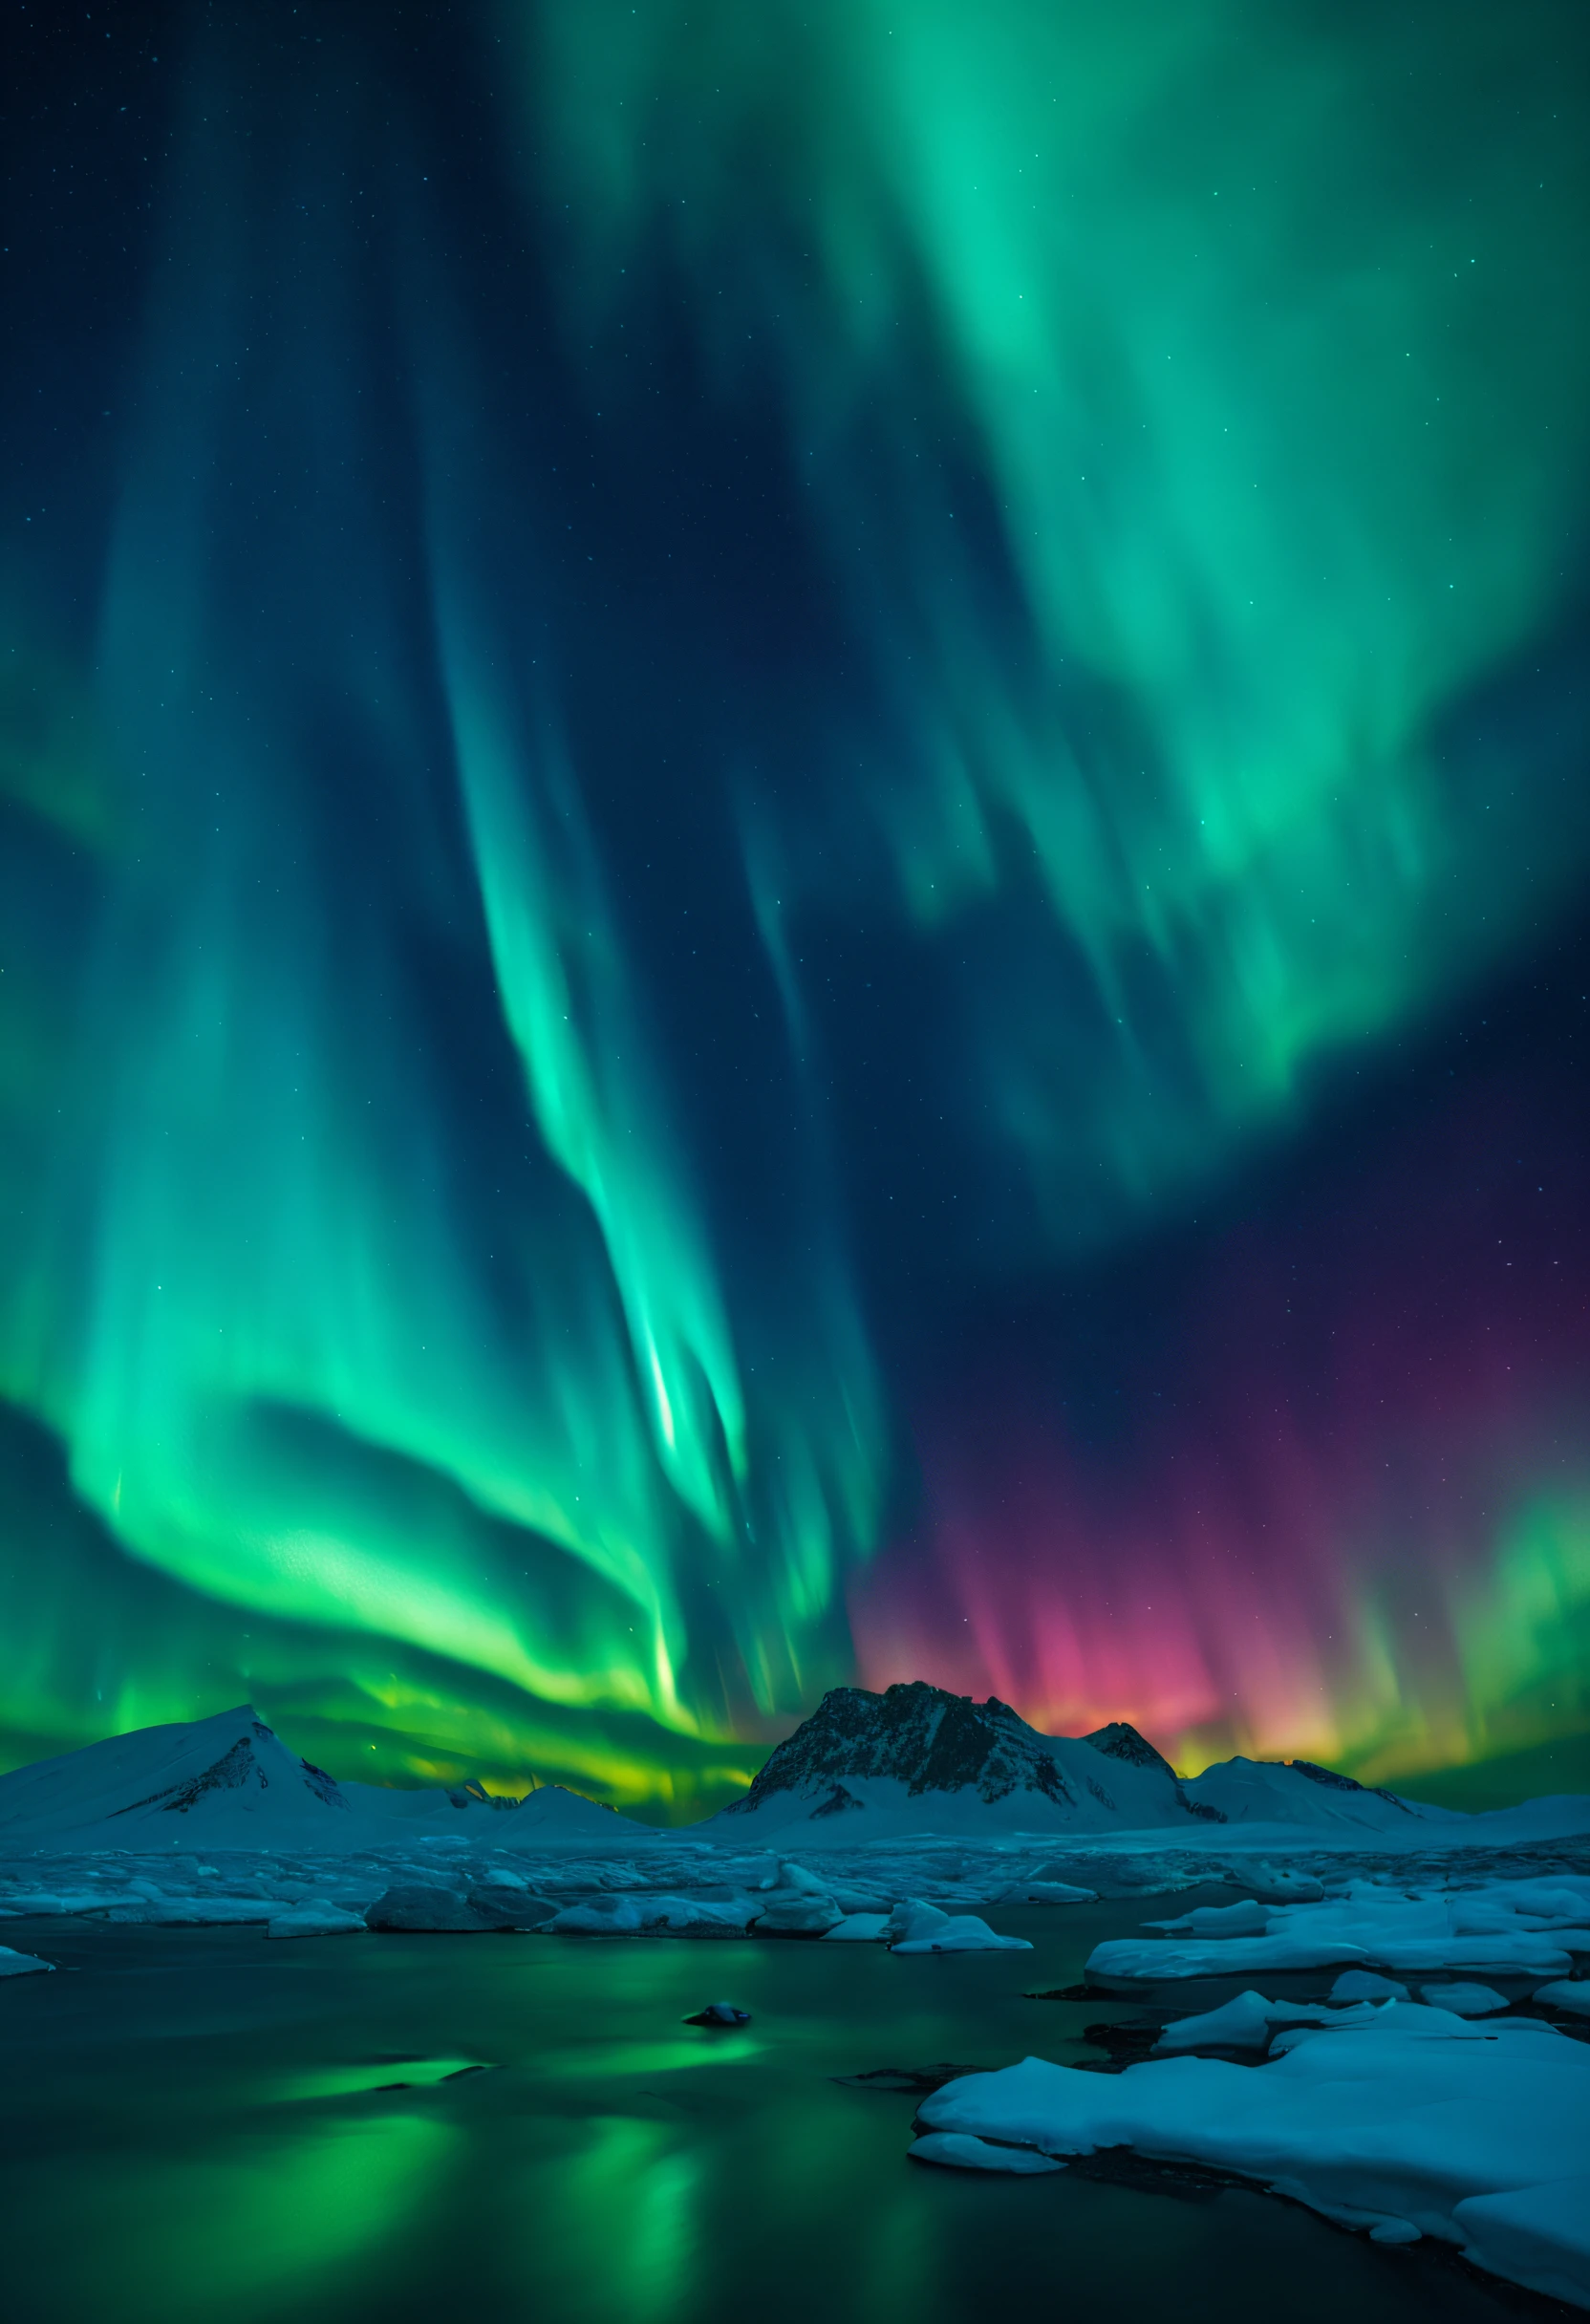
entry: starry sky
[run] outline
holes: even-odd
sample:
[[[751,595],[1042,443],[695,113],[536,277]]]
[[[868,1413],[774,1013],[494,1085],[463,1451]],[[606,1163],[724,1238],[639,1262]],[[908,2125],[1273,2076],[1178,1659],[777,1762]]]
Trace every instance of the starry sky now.
[[[246,1700],[344,1777],[567,1781],[665,1820],[720,1805],[829,1685],[919,1677],[1008,1701],[1051,1732],[1130,1717],[1188,1772],[1233,1751],[1314,1757],[1463,1805],[1590,1784],[1590,28],[1572,0],[279,0],[59,9],[3,0],[0,459],[0,1764]]]

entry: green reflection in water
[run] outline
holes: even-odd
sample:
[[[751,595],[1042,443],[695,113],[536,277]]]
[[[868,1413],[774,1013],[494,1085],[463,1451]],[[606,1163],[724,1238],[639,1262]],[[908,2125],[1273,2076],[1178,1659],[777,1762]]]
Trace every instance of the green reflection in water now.
[[[230,2324],[338,2313],[355,2272],[400,2241],[406,2222],[435,2187],[455,2138],[448,2125],[407,2113],[368,2120],[321,2122],[293,2140],[229,2143],[216,2157],[155,2161],[133,2167],[112,2189],[97,2220],[96,2243],[118,2253],[119,2285],[113,2307],[101,2308],[85,2284],[79,2304],[73,2299],[69,2266],[66,2314],[116,2316],[117,2324],[208,2324],[225,2315]]]
[[[843,2087],[831,2077],[890,2064],[1002,2065],[1031,2051],[1075,2062],[1086,2023],[1136,2005],[1031,2004],[1022,1989],[1073,1986],[1095,1942],[1134,1932],[1153,1905],[994,1914],[1034,1952],[907,1962],[868,1947],[680,1941],[583,1947],[532,1937],[469,1947],[448,1939],[269,1947],[253,1932],[13,1924],[9,1939],[78,1973],[16,1981],[6,1994],[7,2076],[0,2079],[0,2324],[949,2324],[1063,2298],[1065,2313],[1137,2324],[1274,2324],[1277,2285],[1296,2324],[1508,2324],[1514,2302],[1419,2255],[1383,2251],[1257,2192],[1188,2193],[1100,2184],[1076,2172],[1025,2184],[917,2169],[906,2161],[913,2098]],[[753,2011],[751,2035],[714,2036],[678,2021],[717,1992]],[[437,2073],[429,2089],[370,2090],[371,2074]],[[479,2059],[496,2070],[448,2080],[444,2070]]]
[[[686,2040],[618,2045],[608,2048],[586,2045],[544,2059],[542,2071],[551,2076],[581,2079],[612,2077],[632,2074],[663,2075],[685,2069],[716,2066],[747,2060],[763,2052],[763,2041],[748,2035],[730,2034],[720,2040],[690,2042]]]
[[[410,2059],[393,2059],[315,2069],[288,2076],[271,2094],[282,2102],[303,2102],[360,2094],[432,2087],[440,2083],[484,2070],[483,2061],[457,2056]]]

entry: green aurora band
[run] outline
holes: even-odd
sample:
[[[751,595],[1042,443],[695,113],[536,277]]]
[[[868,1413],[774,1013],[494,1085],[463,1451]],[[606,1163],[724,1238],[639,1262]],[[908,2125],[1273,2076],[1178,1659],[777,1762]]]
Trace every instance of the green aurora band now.
[[[960,1192],[915,1262],[946,1291],[1095,1265],[1311,1128],[1324,1077],[1426,1022],[1569,911],[1590,857],[1583,715],[1485,716],[1493,699],[1555,702],[1582,558],[1590,431],[1590,129],[1562,9],[1033,0],[546,0],[407,47],[354,10],[310,47],[225,17],[172,33],[133,334],[107,370],[89,484],[0,540],[0,775],[10,833],[0,1002],[1,1725],[10,1760],[249,1695],[333,1770],[523,1783],[531,1770],[681,1816],[742,1782],[771,1737],[856,1668],[848,1593],[919,1495],[882,1313],[839,1087],[845,1022],[891,978],[918,1085],[896,1138]],[[1472,1639],[1511,1606],[1507,1638],[1445,1668],[1444,1754],[1474,1750],[1479,1698],[1533,1685],[1530,1639],[1590,1605],[1586,1559],[1558,1552],[1538,1608],[1538,1479],[1507,1479],[1490,1577],[1454,1582]],[[1399,1645],[1366,1627],[1359,1662],[1292,1721],[1272,1676],[1225,1736],[1362,1758],[1384,1743]],[[729,549],[730,442],[765,466],[766,540]],[[741,653],[720,564],[766,582],[764,644]],[[1577,1681],[1514,1733],[1524,1744],[1584,1722]]]

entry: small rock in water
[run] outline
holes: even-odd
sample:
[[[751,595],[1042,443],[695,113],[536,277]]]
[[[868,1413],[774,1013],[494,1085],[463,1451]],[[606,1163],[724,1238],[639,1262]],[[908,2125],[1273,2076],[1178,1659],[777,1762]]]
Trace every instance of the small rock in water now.
[[[700,2011],[687,2017],[683,2023],[709,2026],[738,2026],[750,2022],[751,2013],[728,2002],[719,2001],[707,2005]]]

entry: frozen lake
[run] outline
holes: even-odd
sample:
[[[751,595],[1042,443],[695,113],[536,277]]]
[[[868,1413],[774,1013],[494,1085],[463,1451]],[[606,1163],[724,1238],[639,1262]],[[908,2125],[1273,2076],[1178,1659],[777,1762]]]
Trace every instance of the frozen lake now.
[[[893,2066],[1003,2066],[1033,2051],[1065,2064],[1103,2055],[1081,2040],[1085,2024],[1138,2014],[1138,2002],[1031,2002],[1026,1990],[1072,1985],[1100,1940],[1132,1936],[1168,1904],[1150,1898],[1064,1908],[991,1910],[997,1928],[1032,1939],[1034,1951],[903,1960],[874,1947],[785,1942],[411,1936],[267,1941],[259,1926],[192,1929],[11,1921],[5,1941],[53,1957],[66,1972],[0,1986],[0,2225],[6,2324],[390,2324],[527,2316],[546,2324],[944,2324],[1011,2311],[1143,2324],[1472,2324],[1573,2312],[1471,2273],[1439,2248],[1382,2249],[1265,2194],[1140,2170],[1137,2184],[1066,2172],[1021,2181],[927,2169],[906,2161],[913,2097],[841,2086],[832,2077]],[[743,2031],[708,2032],[679,2021],[720,1996],[755,2012]],[[1176,1897],[1178,1909],[1230,1897],[1213,1888]]]

